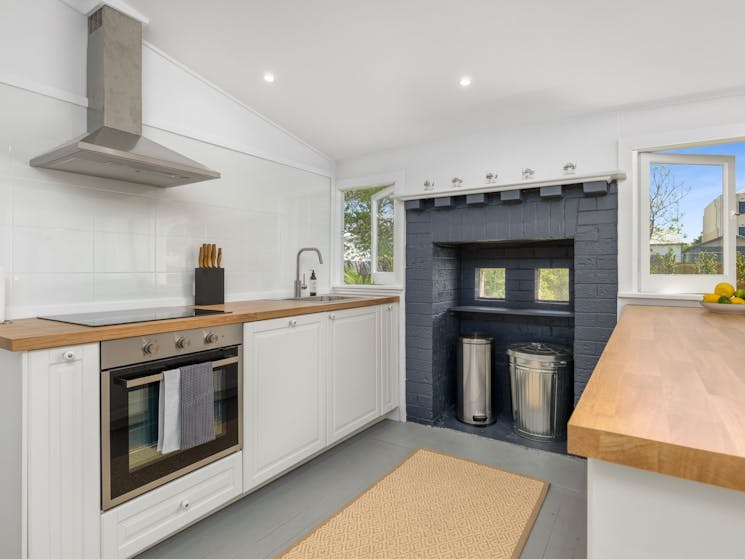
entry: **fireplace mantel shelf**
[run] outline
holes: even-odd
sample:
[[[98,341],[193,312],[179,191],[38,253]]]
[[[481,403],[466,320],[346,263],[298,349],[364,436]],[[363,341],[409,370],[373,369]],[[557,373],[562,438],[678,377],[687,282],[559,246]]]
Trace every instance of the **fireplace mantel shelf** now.
[[[626,179],[625,171],[617,170],[588,174],[564,175],[560,177],[556,177],[541,179],[534,179],[511,183],[494,184],[479,186],[466,186],[441,190],[425,191],[409,194],[402,194],[394,197],[403,201],[429,199],[447,196],[464,196],[470,194],[487,193],[538,188],[546,186],[556,186],[598,181],[607,182]]]
[[[523,308],[493,307],[488,306],[457,306],[448,308],[450,312],[475,313],[501,315],[529,316],[542,317],[567,318],[572,318],[576,314],[572,311],[562,310]]]

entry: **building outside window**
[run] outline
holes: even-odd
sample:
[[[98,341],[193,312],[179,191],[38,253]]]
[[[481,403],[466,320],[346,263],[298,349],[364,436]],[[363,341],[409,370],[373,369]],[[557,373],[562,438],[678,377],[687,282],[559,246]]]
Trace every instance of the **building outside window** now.
[[[718,281],[728,281],[745,288],[745,189],[741,183],[738,191],[736,177],[745,177],[745,142],[708,145],[640,154],[640,173],[642,192],[640,213],[642,217],[642,257],[641,286],[643,291],[662,293],[695,293],[710,292]]]

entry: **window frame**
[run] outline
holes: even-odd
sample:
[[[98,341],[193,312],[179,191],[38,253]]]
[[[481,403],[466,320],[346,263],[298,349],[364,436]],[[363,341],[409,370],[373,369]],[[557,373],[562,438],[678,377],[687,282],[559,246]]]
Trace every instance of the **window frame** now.
[[[638,153],[637,161],[639,196],[637,208],[639,219],[637,228],[639,263],[639,284],[641,292],[662,294],[705,293],[710,291],[716,283],[726,281],[734,284],[736,275],[735,262],[736,230],[735,223],[735,157],[731,156],[696,154],[677,154],[655,153],[668,148],[661,148],[657,150],[646,150]],[[722,202],[723,274],[652,274],[650,270],[649,203],[649,166],[653,163],[683,164],[721,166],[723,183]]]
[[[405,220],[404,203],[395,196],[405,188],[405,173],[401,171],[335,180],[332,190],[332,233],[333,259],[332,288],[348,290],[361,290],[370,291],[390,289],[399,291],[403,289],[404,280]],[[394,209],[394,272],[373,272],[373,284],[345,284],[344,279],[344,251],[343,247],[344,221],[344,193],[351,190],[381,187],[390,187],[376,194],[374,198],[390,195],[393,199]],[[371,215],[371,232],[374,236],[371,245],[371,252],[374,244],[377,251],[377,220]],[[390,193],[381,196],[382,192]],[[373,263],[371,254],[371,268]]]

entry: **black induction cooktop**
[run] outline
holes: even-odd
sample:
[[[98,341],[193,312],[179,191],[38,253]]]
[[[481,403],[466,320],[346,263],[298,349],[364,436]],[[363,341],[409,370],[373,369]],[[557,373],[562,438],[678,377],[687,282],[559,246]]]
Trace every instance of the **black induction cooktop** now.
[[[227,314],[231,311],[198,309],[187,307],[155,307],[150,308],[108,311],[38,317],[42,319],[93,327],[163,320],[221,314]]]

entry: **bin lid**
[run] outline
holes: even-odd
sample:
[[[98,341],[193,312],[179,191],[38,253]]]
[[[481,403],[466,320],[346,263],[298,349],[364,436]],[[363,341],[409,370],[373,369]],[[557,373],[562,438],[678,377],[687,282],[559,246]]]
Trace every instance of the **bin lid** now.
[[[477,332],[473,333],[466,333],[461,335],[460,339],[463,343],[467,344],[480,345],[484,345],[491,344],[494,338],[485,334]]]
[[[509,345],[507,351],[508,355],[518,357],[525,357],[536,361],[547,362],[553,362],[572,359],[572,353],[566,348],[559,346],[537,342],[524,342]]]

